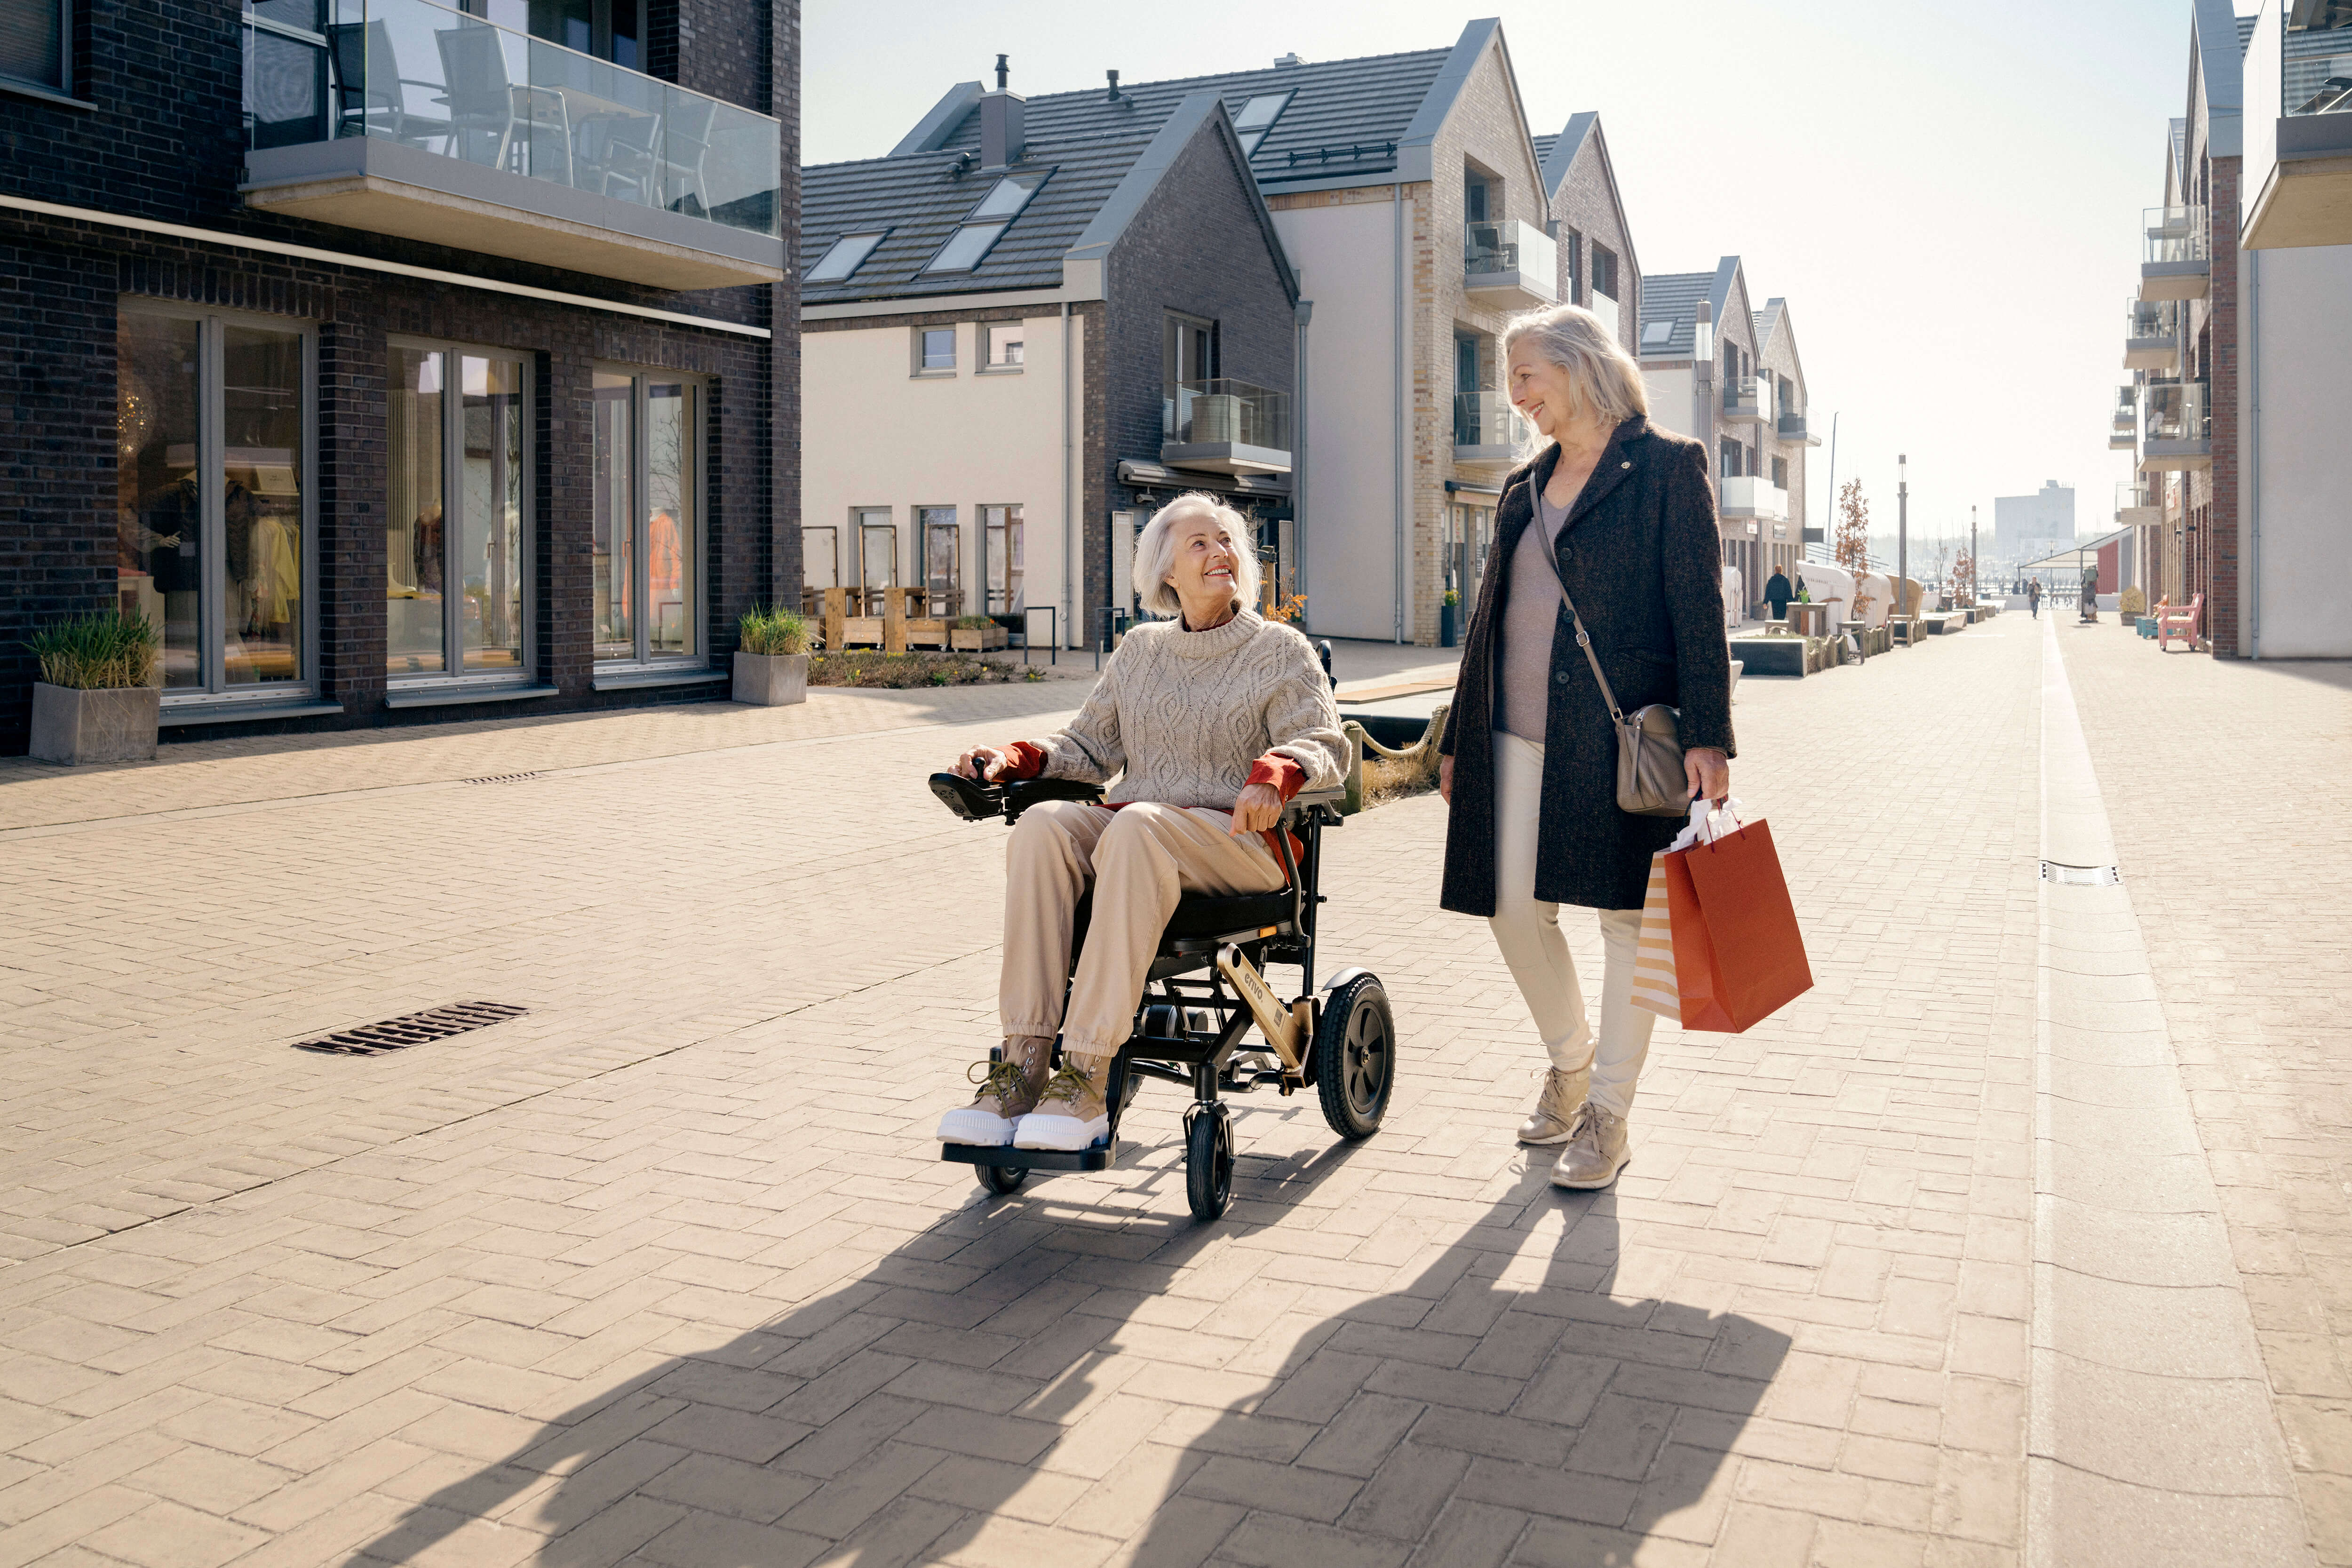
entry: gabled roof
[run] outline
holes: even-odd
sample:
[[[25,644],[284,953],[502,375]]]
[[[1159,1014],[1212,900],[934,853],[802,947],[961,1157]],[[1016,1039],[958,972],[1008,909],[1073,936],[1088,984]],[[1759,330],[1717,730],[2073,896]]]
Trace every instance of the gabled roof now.
[[[1223,141],[1286,289],[1296,298],[1296,281],[1262,198],[1242,174],[1242,153],[1231,124],[1214,94],[1201,93],[1181,100],[1152,125],[1134,127],[1122,135],[1063,138],[1029,134],[1024,160],[1008,170],[982,170],[961,150],[935,150],[803,169],[800,265],[803,305],[1061,287],[1065,260],[1106,257],[1180,155],[1205,130]],[[1045,181],[977,267],[969,271],[928,274],[921,270],[1006,174]],[[848,278],[835,282],[807,282],[807,273],[844,235],[880,231],[887,235]]]
[[[1709,302],[1718,331],[1728,320],[1734,283],[1742,281],[1738,256],[1722,257],[1715,271],[1644,276],[1642,287],[1642,331],[1637,340],[1639,356],[1643,359],[1691,359],[1694,354],[1697,303],[1703,300]],[[1672,331],[1660,342],[1652,342],[1650,329],[1653,322],[1669,322]]]
[[[1556,202],[1580,155],[1589,147],[1598,161],[1610,202],[1617,214],[1627,254],[1622,258],[1637,278],[1641,277],[1632,231],[1597,111],[1585,111],[1572,116],[1561,133],[1532,137],[1548,208]]]
[[[1795,371],[1794,381],[1801,389],[1805,383],[1791,319],[1784,297],[1772,297],[1762,310],[1752,312],[1759,359],[1763,358],[1767,346],[1776,333],[1786,333],[1789,359]]]
[[[1427,150],[1486,47],[1500,31],[1492,18],[1471,22],[1451,48],[1302,64],[1153,82],[1122,83],[1116,101],[1105,88],[1026,98],[1025,128],[1030,141],[1062,144],[1150,133],[1187,96],[1213,92],[1234,118],[1254,97],[1293,94],[1249,158],[1260,184],[1276,190],[1321,182],[1430,177],[1411,168],[1413,148]],[[894,151],[894,156],[978,148],[979,82],[953,87]]]

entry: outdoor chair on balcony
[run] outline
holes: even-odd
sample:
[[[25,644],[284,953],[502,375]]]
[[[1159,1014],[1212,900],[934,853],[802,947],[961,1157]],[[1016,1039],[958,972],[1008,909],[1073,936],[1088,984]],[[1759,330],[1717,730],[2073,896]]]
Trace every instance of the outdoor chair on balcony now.
[[[2201,635],[2202,594],[2193,596],[2187,607],[2159,605],[2157,619],[2159,651],[2168,651],[2169,641],[2176,637],[2180,637],[2193,652]]]
[[[560,91],[513,83],[509,71],[503,34],[499,28],[477,24],[436,32],[446,79],[444,102],[451,111],[447,153],[468,163],[566,182],[571,178],[571,131],[564,97]]]
[[[2331,76],[2323,82],[2314,96],[2294,112],[2297,116],[2335,112],[2352,112],[2352,76]]]
[[[669,211],[698,217],[709,217],[711,205],[705,173],[717,104],[709,99],[675,94],[665,135],[661,138],[659,151],[662,205]]]
[[[405,88],[416,85],[437,92],[443,84],[403,77],[386,22],[376,20],[364,23],[331,24],[325,28],[334,76],[340,135],[373,134],[417,147],[449,135],[448,121],[408,111]]]
[[[604,195],[622,197],[642,205],[660,205],[656,188],[662,121],[660,115],[630,111],[612,111],[584,117],[580,126],[580,176],[575,184]]]

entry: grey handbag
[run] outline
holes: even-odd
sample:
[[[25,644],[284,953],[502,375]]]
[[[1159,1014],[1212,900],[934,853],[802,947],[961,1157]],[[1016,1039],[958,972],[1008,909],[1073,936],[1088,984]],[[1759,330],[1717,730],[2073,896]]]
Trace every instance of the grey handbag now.
[[[1691,796],[1678,731],[1678,710],[1665,704],[1652,704],[1627,714],[1619,706],[1549,548],[1537,552],[1553,578],[1571,618],[1578,645],[1583,650],[1609,710],[1617,738],[1616,805],[1625,813],[1681,818],[1687,816]],[[1530,526],[1543,527],[1539,503]]]

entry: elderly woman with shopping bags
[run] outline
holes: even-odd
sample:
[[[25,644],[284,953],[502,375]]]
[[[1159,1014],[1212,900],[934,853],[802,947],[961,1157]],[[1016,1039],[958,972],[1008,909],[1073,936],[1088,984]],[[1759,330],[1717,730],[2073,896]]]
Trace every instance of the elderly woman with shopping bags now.
[[[1652,857],[1675,838],[1683,816],[1636,815],[1619,807],[1619,733],[1611,715],[1660,704],[1675,711],[1688,798],[1725,799],[1734,746],[1719,542],[1707,453],[1702,445],[1652,426],[1639,365],[1590,311],[1561,306],[1516,318],[1503,334],[1510,397],[1538,434],[1534,454],[1507,478],[1442,750],[1441,787],[1450,808],[1442,900],[1445,909],[1486,918],[1550,1058],[1536,1105],[1518,1133],[1525,1144],[1562,1147],[1550,1181],[1572,1190],[1609,1187],[1631,1158],[1626,1122],[1655,1016],[1633,1005],[1634,962]],[[1605,958],[1596,1033],[1558,918],[1562,903],[1598,910]]]

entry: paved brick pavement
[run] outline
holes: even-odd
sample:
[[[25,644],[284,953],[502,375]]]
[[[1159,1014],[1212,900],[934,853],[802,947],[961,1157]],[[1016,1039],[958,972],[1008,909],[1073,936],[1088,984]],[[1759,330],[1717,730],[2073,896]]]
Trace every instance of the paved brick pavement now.
[[[2116,843],[2229,1232],[2315,1548],[2324,1563],[2352,1563],[2352,1023],[2345,1005],[2352,973],[2352,819],[2331,804],[2352,768],[2352,668],[2340,663],[2250,663],[2160,652],[2109,623],[2057,628]]]
[[[0,1268],[0,1563],[2005,1563],[2019,1558],[2024,1488],[2040,641],[2021,616],[1805,682],[1743,684],[1737,792],[1774,822],[1811,942],[1818,989],[1745,1037],[1660,1033],[1635,1111],[1636,1160],[1611,1194],[1559,1194],[1508,1140],[1540,1058],[1484,930],[1433,908],[1442,812],[1430,797],[1383,807],[1332,836],[1328,953],[1387,979],[1405,1037],[1404,1078],[1384,1131],[1343,1150],[1306,1100],[1239,1101],[1240,1194],[1226,1222],[1196,1228],[1184,1212],[1173,1092],[1144,1095],[1133,1164],[989,1201],[926,1142],[992,1025],[1002,831],[948,820],[917,780],[958,746],[1044,721],[1013,717],[627,758],[501,785],[452,785],[446,759],[417,788],[284,798],[187,817],[156,814],[205,760],[71,781],[80,824],[0,837],[0,900],[33,917],[0,931],[0,1229],[16,1264]],[[320,1058],[285,1047],[320,1030],[477,997],[529,1005],[525,1019],[378,1058]],[[360,776],[403,780],[402,748],[451,742],[387,740]]]

